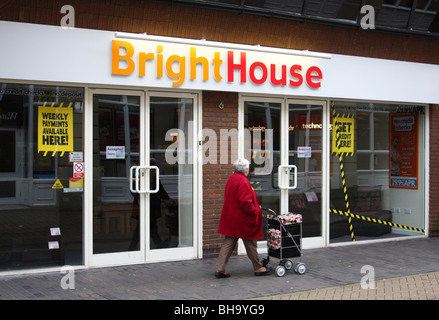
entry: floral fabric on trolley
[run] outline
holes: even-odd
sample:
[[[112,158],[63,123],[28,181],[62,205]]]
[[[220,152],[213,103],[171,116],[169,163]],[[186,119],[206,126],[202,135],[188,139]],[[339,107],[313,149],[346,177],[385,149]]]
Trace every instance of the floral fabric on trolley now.
[[[278,215],[267,215],[267,218],[270,219],[278,220],[284,225],[288,224],[301,223],[302,221],[302,215],[288,212],[289,213],[286,213]]]
[[[269,228],[267,232],[267,246],[272,249],[276,250],[281,248],[281,239],[282,235],[281,230],[274,228]],[[284,225],[300,223],[302,222],[302,216],[299,214],[289,213],[285,213],[280,215],[267,215],[267,219],[272,219],[280,221]]]

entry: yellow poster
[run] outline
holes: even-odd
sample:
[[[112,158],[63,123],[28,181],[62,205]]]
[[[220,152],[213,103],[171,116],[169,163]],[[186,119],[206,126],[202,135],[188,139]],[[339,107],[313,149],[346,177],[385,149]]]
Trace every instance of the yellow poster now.
[[[44,105],[39,107],[38,112],[38,152],[44,152],[44,156],[46,156],[48,152],[52,152],[52,156],[54,156],[56,152],[61,152],[61,158],[65,152],[69,152],[73,151],[73,109],[70,107],[55,106],[54,102],[48,107],[45,102]]]
[[[332,150],[333,155],[339,155],[340,153],[345,156],[353,156],[354,152],[354,138],[355,120],[352,115],[338,115],[334,118],[333,133],[332,146]]]
[[[69,188],[83,188],[83,178],[74,178],[70,177],[69,180]]]

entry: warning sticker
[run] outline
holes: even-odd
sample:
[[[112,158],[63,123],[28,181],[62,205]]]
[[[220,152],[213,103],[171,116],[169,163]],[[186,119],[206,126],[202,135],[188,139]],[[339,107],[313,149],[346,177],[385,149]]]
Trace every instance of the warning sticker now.
[[[73,151],[73,109],[70,107],[64,107],[60,106],[54,107],[55,103],[52,103],[51,106],[47,106],[45,101],[44,105],[39,107],[38,112],[38,152],[44,152],[44,156],[46,156],[48,152],[52,152],[52,156],[54,156],[56,152],[61,152],[61,158],[65,152],[69,152]]]
[[[76,178],[83,178],[84,176],[84,163],[82,162],[74,162],[73,165],[73,177]]]
[[[63,186],[59,179],[57,179],[54,184],[53,183],[52,189],[63,189]]]
[[[83,178],[74,178],[70,177],[69,180],[69,188],[83,188]]]

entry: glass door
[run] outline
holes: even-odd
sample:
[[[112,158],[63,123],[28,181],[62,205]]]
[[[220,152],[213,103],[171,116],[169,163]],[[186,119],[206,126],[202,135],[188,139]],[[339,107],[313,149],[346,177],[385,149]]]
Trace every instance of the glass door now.
[[[91,265],[106,265],[134,263],[192,258],[197,256],[197,245],[194,191],[196,184],[194,177],[195,167],[193,152],[196,143],[193,138],[194,126],[195,95],[187,94],[150,93],[113,90],[93,90],[92,96],[93,114],[93,201],[91,259]]]
[[[147,187],[147,179],[140,180],[148,174],[146,169],[149,164],[145,146],[145,127],[146,117],[144,105],[144,94],[140,92],[126,92],[111,90],[93,90],[92,98],[93,116],[93,204],[92,227],[92,265],[109,265],[119,263],[132,263],[144,261],[145,242],[140,240],[145,237],[145,209],[148,198],[145,191]]]
[[[323,150],[324,140],[324,126],[323,111],[325,102],[291,100],[287,100],[287,111],[288,125],[286,131],[288,135],[285,146],[287,149],[282,162],[283,165],[279,168],[280,175],[283,179],[281,187],[285,193],[286,204],[285,211],[301,214],[303,219],[302,228],[302,235],[304,239],[304,247],[324,246],[323,229],[324,224],[323,220],[325,216],[322,204],[324,184],[323,181],[324,154]]]
[[[281,197],[280,190],[278,186],[278,168],[281,163],[281,111],[284,109],[282,101],[257,99],[243,102],[244,108],[244,129],[245,134],[244,151],[244,157],[250,160],[250,171],[248,177],[251,184],[257,193],[259,202],[262,207],[271,209],[279,213],[281,209]]]
[[[300,213],[303,218],[303,235],[305,247],[315,247],[324,245],[324,218],[322,202],[324,157],[323,146],[325,141],[323,111],[326,102],[306,101],[283,99],[270,99],[250,97],[243,98],[244,156],[251,161],[248,179],[257,193],[259,201],[262,207],[269,208],[279,213],[287,212]]]
[[[148,260],[158,261],[167,259],[172,260],[183,258],[193,258],[197,256],[197,223],[195,201],[196,176],[194,150],[196,150],[195,132],[195,115],[196,95],[190,94],[165,94],[161,92],[149,94],[149,158],[150,164],[156,166],[160,174],[159,187],[155,184],[157,180],[152,182],[151,188],[155,188],[157,192],[149,194],[149,225],[147,238],[148,248]]]

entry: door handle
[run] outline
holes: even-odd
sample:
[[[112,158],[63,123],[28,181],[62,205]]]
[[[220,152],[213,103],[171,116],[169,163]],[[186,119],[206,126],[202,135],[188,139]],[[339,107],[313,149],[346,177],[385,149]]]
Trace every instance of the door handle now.
[[[138,166],[132,166],[130,169],[129,185],[131,193],[137,193],[137,192],[134,186],[135,182],[136,181],[138,180],[136,176],[135,175],[135,171],[137,167]]]
[[[130,191],[133,193],[143,194],[144,193],[157,193],[159,190],[159,168],[156,166],[132,166],[130,169]],[[140,175],[146,171],[144,170],[155,170],[156,172],[156,186],[154,190],[148,189],[150,190],[144,190],[141,188],[140,181]]]
[[[148,166],[147,169],[151,170],[155,170],[156,172],[156,186],[154,190],[149,190],[146,192],[151,193],[157,193],[159,190],[160,185],[159,184],[159,179],[160,171],[158,167],[156,166]]]
[[[297,187],[297,167],[294,165],[280,165],[278,168],[278,187],[281,189],[285,189],[289,190],[296,189]],[[289,183],[291,171],[290,169],[293,169],[294,175],[293,181],[294,181],[293,185],[291,187]],[[285,177],[287,177],[286,181],[287,181],[286,185],[283,184],[284,180],[285,182]]]

